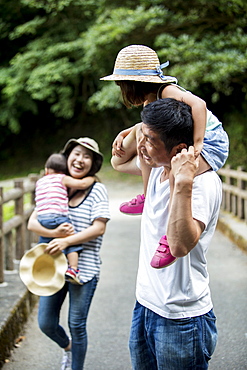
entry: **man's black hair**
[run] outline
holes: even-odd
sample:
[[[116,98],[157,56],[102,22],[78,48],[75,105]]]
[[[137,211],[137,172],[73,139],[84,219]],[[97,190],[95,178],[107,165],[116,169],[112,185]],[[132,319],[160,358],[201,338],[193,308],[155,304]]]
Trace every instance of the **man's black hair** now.
[[[147,125],[150,129],[158,134],[160,138],[164,143],[166,148],[169,153],[173,147],[181,143],[185,143],[188,147],[193,145],[193,121],[191,111],[191,107],[185,103],[171,98],[167,98],[165,99],[160,99],[146,105],[143,109],[141,113],[141,118],[143,123]]]

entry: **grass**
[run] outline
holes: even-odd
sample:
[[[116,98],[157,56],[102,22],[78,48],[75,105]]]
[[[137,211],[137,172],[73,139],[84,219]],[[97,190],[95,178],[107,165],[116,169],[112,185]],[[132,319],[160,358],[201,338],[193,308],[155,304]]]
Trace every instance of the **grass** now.
[[[15,214],[15,204],[13,200],[8,202],[4,204],[3,205],[3,222],[5,222],[12,218]],[[31,194],[29,193],[25,194],[24,195],[24,209],[29,207],[31,203]]]

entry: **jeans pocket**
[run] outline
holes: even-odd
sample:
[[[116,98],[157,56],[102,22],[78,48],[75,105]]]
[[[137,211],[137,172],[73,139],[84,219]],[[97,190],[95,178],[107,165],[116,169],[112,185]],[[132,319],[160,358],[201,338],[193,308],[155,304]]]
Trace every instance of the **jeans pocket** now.
[[[213,309],[203,316],[203,343],[204,341],[203,349],[205,356],[209,359],[210,359],[215,349],[217,342],[218,335],[217,333],[216,322],[216,318],[214,314]]]

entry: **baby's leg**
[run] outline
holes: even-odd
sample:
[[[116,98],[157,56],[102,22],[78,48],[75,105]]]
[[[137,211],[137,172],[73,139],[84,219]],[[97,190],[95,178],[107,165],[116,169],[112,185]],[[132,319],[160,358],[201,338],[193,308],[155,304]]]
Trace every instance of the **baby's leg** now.
[[[72,252],[67,253],[68,264],[69,264],[68,268],[65,274],[66,280],[71,283],[76,284],[82,285],[83,283],[80,278],[80,272],[78,268],[78,252],[74,251]]]
[[[76,270],[77,270],[78,266],[78,253],[76,252],[70,252],[72,253],[68,253],[67,256],[68,262],[70,266],[71,267]]]

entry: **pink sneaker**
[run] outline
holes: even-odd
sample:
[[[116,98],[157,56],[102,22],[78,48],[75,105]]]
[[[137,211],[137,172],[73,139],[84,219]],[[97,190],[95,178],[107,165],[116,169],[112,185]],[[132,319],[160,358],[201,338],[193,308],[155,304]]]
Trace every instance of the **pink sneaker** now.
[[[145,200],[145,198],[144,194],[140,195],[137,195],[137,197],[128,202],[125,202],[121,204],[119,210],[123,213],[131,215],[140,215],[142,214]]]
[[[150,263],[152,267],[158,269],[170,266],[172,264],[177,260],[177,258],[171,255],[169,247],[166,236],[162,236],[159,242],[159,247],[157,248],[155,253]]]

